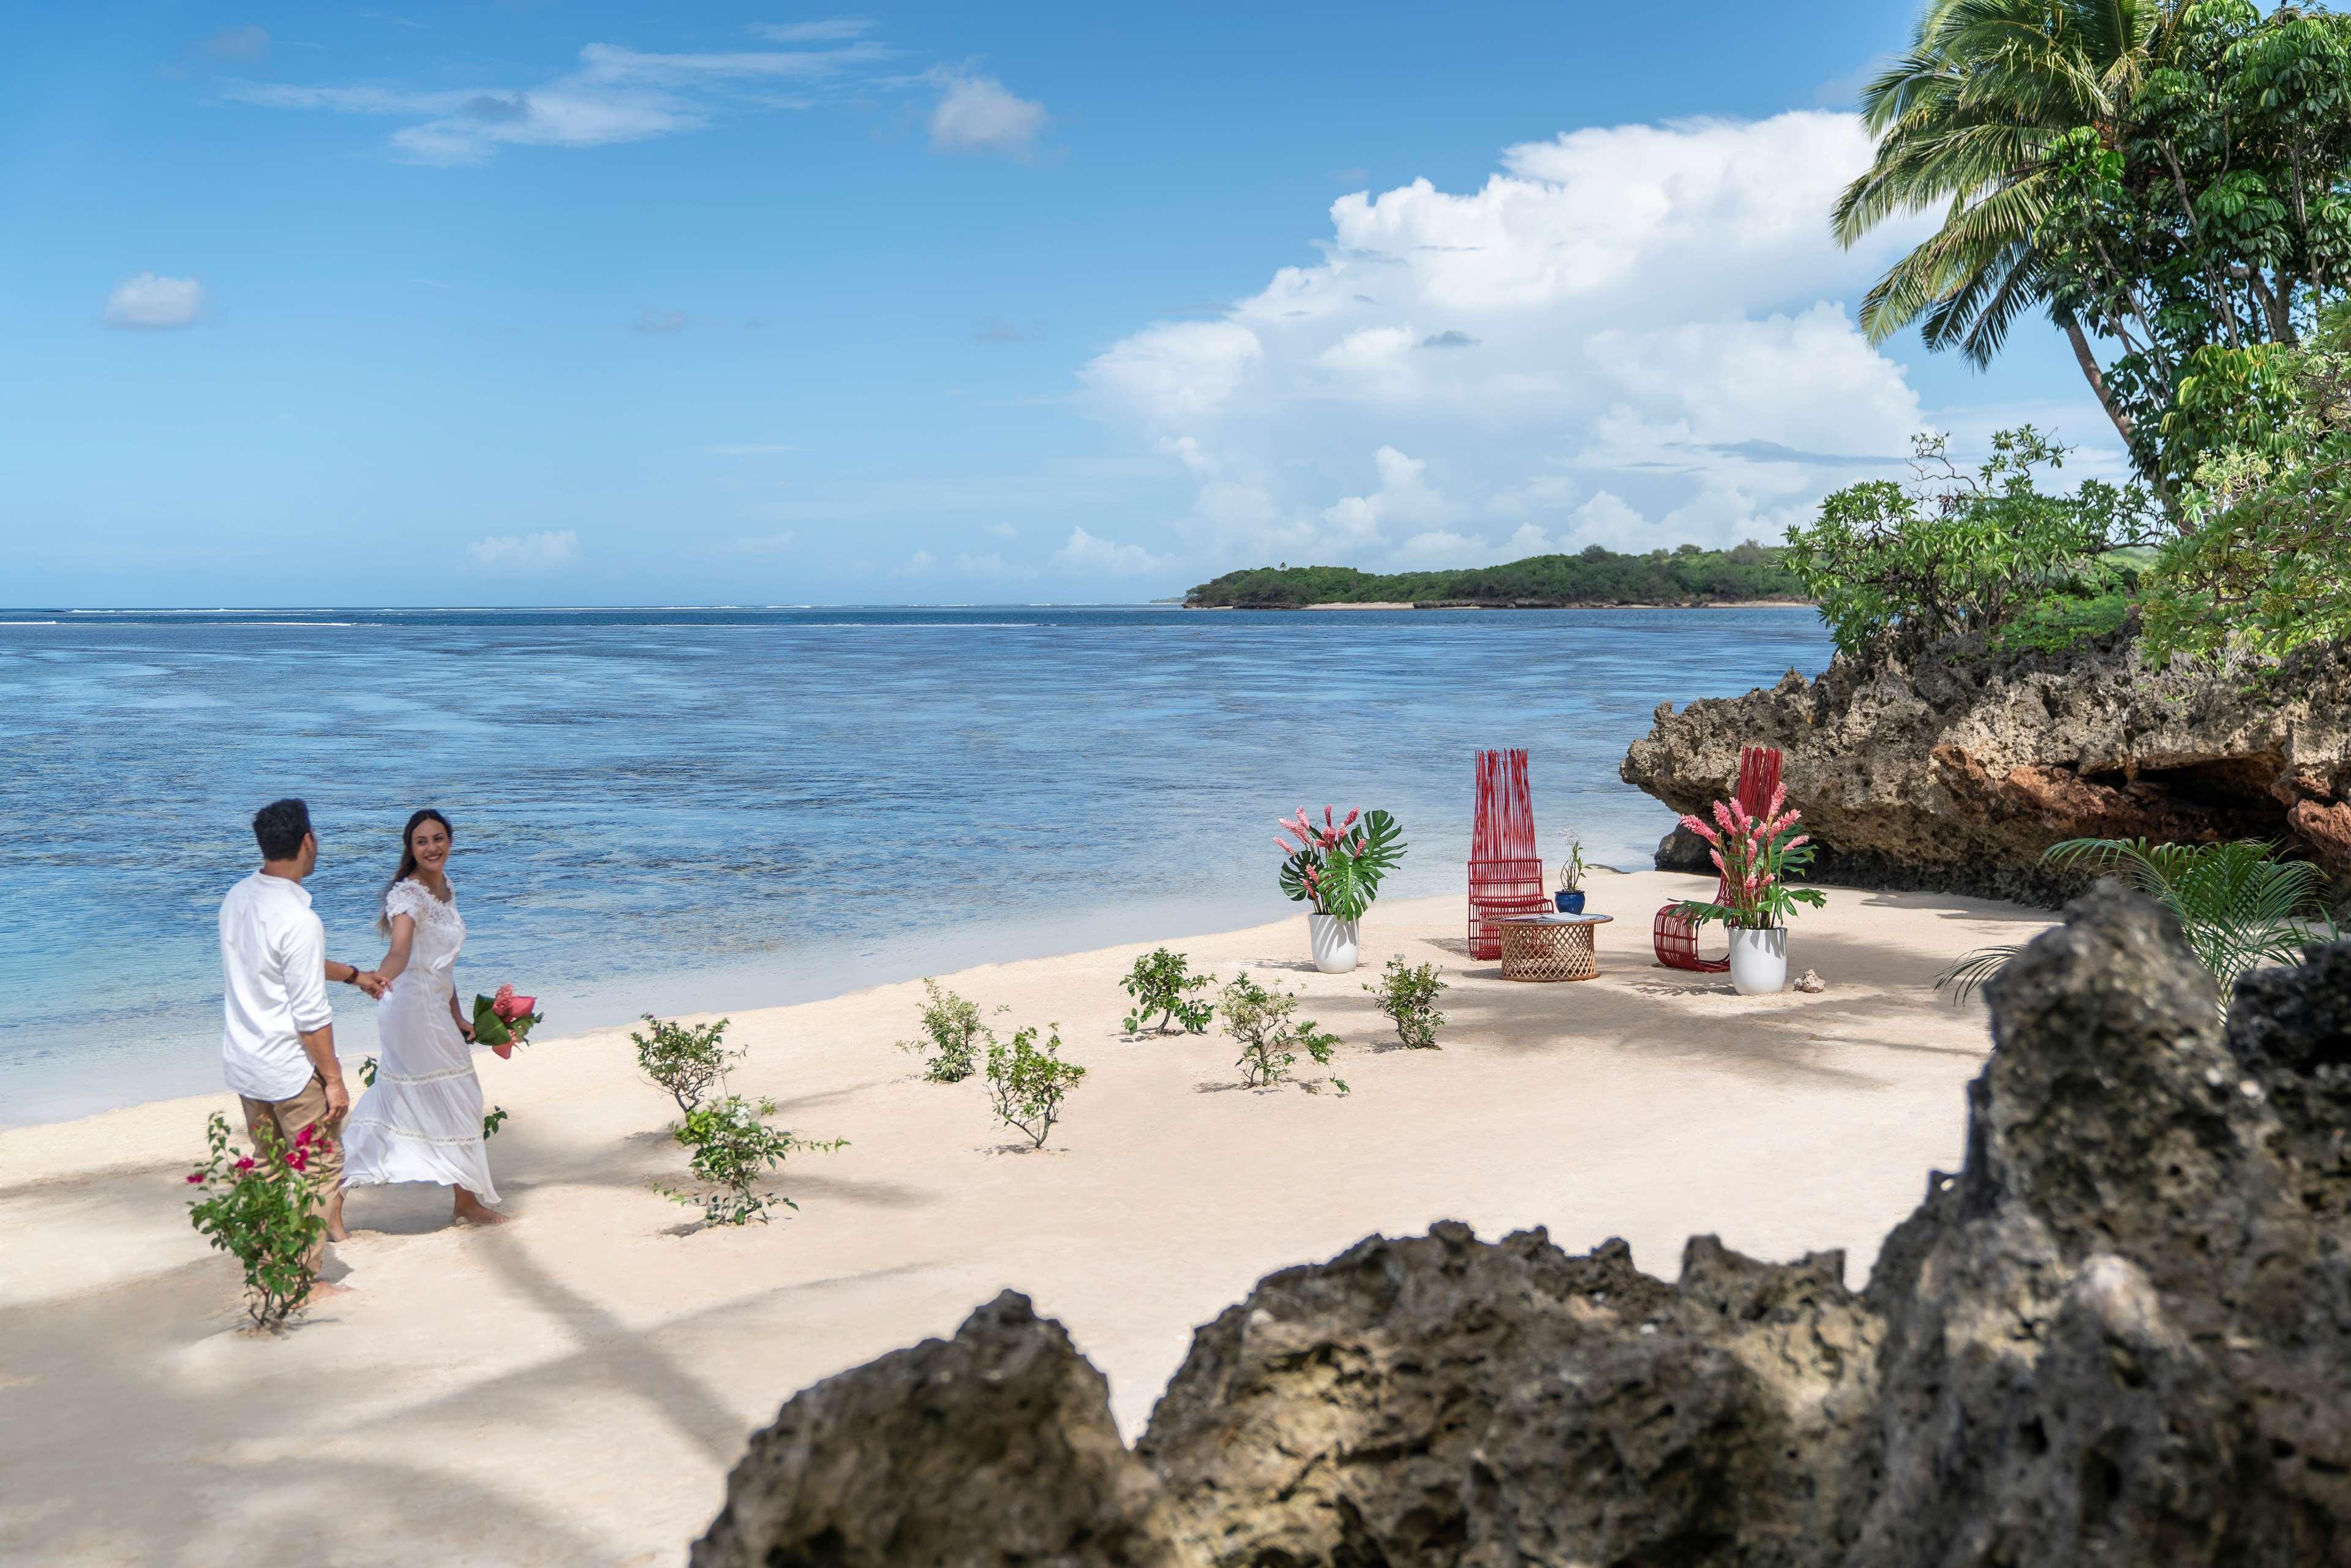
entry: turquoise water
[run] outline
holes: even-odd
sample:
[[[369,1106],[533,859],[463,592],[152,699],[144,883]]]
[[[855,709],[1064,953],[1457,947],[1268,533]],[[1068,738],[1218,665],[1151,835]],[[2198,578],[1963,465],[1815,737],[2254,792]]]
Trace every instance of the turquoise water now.
[[[472,933],[459,984],[536,992],[555,1033],[662,1011],[751,1008],[998,958],[1221,927],[1294,911],[1274,890],[1274,821],[1301,805],[1385,806],[1405,824],[1410,848],[1397,894],[1450,892],[1462,882],[1476,747],[1526,746],[1547,861],[1572,823],[1596,862],[1643,866],[1669,814],[1616,779],[1616,765],[1659,701],[1735,694],[1826,663],[1830,645],[1809,610],[1207,613],[1154,608],[0,613],[0,1123],[37,1121],[217,1086],[218,980],[213,922],[220,893],[255,863],[249,815],[277,795],[306,797],[322,837],[322,866],[311,884],[334,956],[371,963],[381,948],[370,925],[410,810],[437,805],[457,826],[456,879]],[[370,1003],[338,987],[338,1037],[349,1057],[371,1041]]]

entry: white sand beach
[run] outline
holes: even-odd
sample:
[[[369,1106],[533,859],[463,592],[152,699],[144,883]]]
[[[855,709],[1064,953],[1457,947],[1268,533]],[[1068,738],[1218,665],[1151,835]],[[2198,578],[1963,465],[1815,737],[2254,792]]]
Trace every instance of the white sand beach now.
[[[777,1099],[794,1131],[851,1146],[789,1163],[779,1184],[801,1207],[771,1226],[680,1234],[691,1216],[655,1189],[684,1176],[669,1099],[637,1077],[625,1030],[541,1040],[506,1063],[481,1054],[486,1097],[513,1113],[489,1151],[513,1223],[496,1231],[449,1229],[441,1189],[360,1190],[334,1272],[352,1286],[275,1338],[245,1332],[235,1266],[189,1229],[183,1181],[218,1096],[146,1104],[76,1122],[0,1133],[0,1561],[32,1563],[674,1564],[710,1520],[747,1434],[802,1385],[954,1325],[1006,1285],[1026,1290],[1109,1375],[1121,1423],[1134,1433],[1201,1323],[1272,1270],[1452,1217],[1489,1236],[1540,1224],[1570,1250],[1625,1236],[1641,1267],[1670,1278],[1692,1231],[1768,1258],[1842,1246],[1857,1285],[1886,1232],[1961,1155],[1965,1085],[1985,1052],[1984,1009],[1932,995],[1931,975],[1967,947],[2030,936],[2048,916],[1988,901],[1838,891],[1795,926],[1791,970],[1818,969],[1825,992],[1740,999],[1723,977],[1663,970],[1648,955],[1650,912],[1708,885],[1690,876],[1596,874],[1603,976],[1577,985],[1511,984],[1465,955],[1459,899],[1382,903],[1365,924],[1364,970],[1325,977],[1306,965],[1305,918],[1182,942],[1196,966],[1289,984],[1344,1042],[1329,1070],[1353,1088],[1238,1090],[1226,1037],[1122,1038],[1130,946],[968,970],[946,983],[1015,1022],[1058,1020],[1068,1056],[1090,1071],[1045,1152],[1015,1152],[977,1082],[935,1086],[893,1042],[913,1035],[920,987],[903,984],[735,1018],[729,1038],[752,1049],[734,1087]],[[1442,1051],[1402,1051],[1361,988],[1396,952],[1437,962],[1451,983]]]

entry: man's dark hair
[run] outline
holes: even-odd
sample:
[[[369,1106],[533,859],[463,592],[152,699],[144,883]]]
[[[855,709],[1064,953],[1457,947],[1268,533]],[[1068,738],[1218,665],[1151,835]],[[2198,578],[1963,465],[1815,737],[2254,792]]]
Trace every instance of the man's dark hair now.
[[[302,838],[313,831],[306,803],[300,799],[284,799],[260,809],[253,820],[253,831],[265,861],[279,862],[294,859],[300,852]]]

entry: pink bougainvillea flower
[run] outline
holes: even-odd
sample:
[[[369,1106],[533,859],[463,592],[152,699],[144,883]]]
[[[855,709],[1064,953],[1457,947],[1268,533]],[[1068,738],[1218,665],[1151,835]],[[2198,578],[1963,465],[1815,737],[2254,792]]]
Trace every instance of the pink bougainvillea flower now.
[[[255,1168],[256,1162],[254,1158],[248,1156],[238,1159],[234,1168],[241,1172]]]
[[[194,1172],[187,1176],[185,1179],[188,1184],[194,1185],[202,1185],[206,1179],[206,1173],[201,1172]]]
[[[297,1146],[308,1146],[316,1136],[316,1124],[304,1126],[294,1140]]]

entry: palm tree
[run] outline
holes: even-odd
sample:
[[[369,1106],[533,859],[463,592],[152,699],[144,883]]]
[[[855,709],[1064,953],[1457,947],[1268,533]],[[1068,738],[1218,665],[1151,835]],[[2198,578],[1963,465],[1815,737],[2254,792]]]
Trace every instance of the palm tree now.
[[[2238,976],[2262,964],[2294,964],[2309,943],[2336,939],[2339,934],[2318,900],[2325,881],[2320,867],[2306,862],[2282,862],[2275,843],[2242,841],[2189,845],[2137,840],[2076,839],[2053,845],[2043,861],[2060,869],[2113,870],[2176,915],[2197,957],[2219,980],[2224,1017]],[[1971,951],[1938,977],[1936,988],[1952,988],[1961,1000],[2023,950],[2022,945],[2007,945]]]
[[[1844,191],[1834,213],[1834,233],[1847,247],[1895,214],[1948,204],[1941,228],[1895,265],[1865,295],[1859,319],[1871,342],[1882,341],[1918,319],[1930,348],[1958,348],[1980,367],[1995,357],[2013,319],[2029,307],[2043,305],[2067,335],[2085,379],[2127,444],[2132,423],[2109,392],[2082,321],[2054,299],[2034,234],[2048,214],[2048,179],[2037,156],[2053,137],[2084,126],[2095,127],[2109,146],[2118,143],[2122,116],[2170,42],[2180,0],[1928,0],[1909,49],[1864,90],[1861,112],[1879,141],[1873,166]]]

